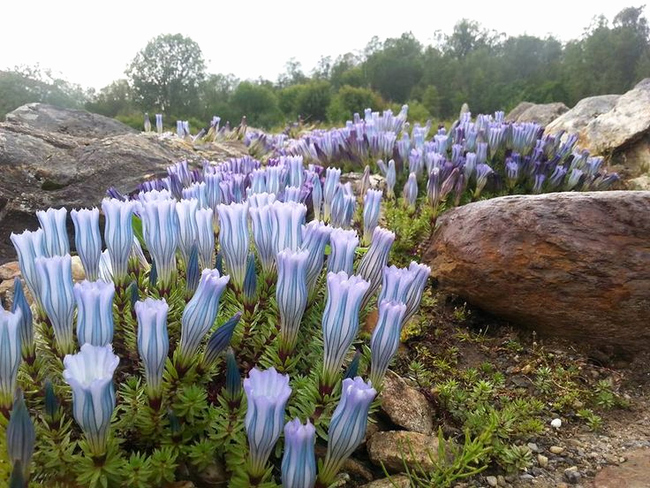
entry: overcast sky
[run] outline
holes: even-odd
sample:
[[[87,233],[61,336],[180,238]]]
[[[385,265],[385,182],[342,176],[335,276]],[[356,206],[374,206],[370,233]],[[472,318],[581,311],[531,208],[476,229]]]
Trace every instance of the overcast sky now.
[[[322,55],[337,55],[363,49],[372,36],[377,35],[382,39],[410,31],[423,43],[429,44],[435,32],[450,33],[458,20],[465,18],[478,21],[482,26],[512,35],[527,34],[543,37],[552,35],[563,41],[580,37],[595,16],[603,14],[610,20],[621,10],[636,3],[596,0],[581,2],[573,0],[518,1],[470,0],[437,2],[433,0],[392,1],[338,0],[315,2],[292,0],[219,0],[167,1],[115,0],[99,2],[95,0],[4,0],[0,9],[0,69],[26,64],[50,68],[68,80],[89,87],[100,88],[124,76],[124,70],[135,54],[157,35],[165,33],[188,35],[200,45],[210,73],[232,73],[241,79],[262,77],[275,80],[289,58],[296,57],[308,74]]]

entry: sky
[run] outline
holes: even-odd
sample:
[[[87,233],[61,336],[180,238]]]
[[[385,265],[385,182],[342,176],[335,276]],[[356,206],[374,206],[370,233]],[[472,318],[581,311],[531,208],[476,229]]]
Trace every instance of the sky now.
[[[5,0],[0,10],[3,21],[0,30],[0,69],[39,64],[71,82],[98,89],[124,76],[124,70],[139,50],[159,34],[182,34],[191,38],[200,45],[210,73],[231,73],[242,79],[266,78],[275,81],[291,57],[300,62],[308,74],[322,55],[335,56],[362,50],[374,35],[383,40],[410,31],[424,44],[430,44],[436,31],[450,34],[455,24],[463,18],[478,21],[482,27],[513,35],[527,34],[542,37],[552,35],[562,41],[579,38],[595,16],[602,14],[610,20],[623,8],[636,5],[628,2],[595,0],[589,2],[546,0],[542,2],[485,0],[388,2],[384,0],[329,0],[323,3],[292,0],[239,0],[169,1],[115,0],[100,2],[96,0]]]

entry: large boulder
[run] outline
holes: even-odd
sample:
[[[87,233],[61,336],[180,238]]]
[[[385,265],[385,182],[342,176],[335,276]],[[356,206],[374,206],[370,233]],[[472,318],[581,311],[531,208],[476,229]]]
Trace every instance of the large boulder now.
[[[198,162],[205,160],[222,160],[232,157],[239,157],[247,153],[243,144],[236,142],[206,144],[197,148],[175,137],[159,137],[154,134],[127,133],[101,138],[76,137],[56,132],[49,132],[33,128],[24,124],[0,123],[0,233],[0,263],[15,258],[15,252],[9,238],[11,232],[19,232],[26,228],[35,229],[38,225],[35,212],[44,208],[65,206],[69,209],[99,205],[109,186],[114,186],[124,194],[135,190],[138,184],[147,178],[164,176],[168,165],[182,159]]]
[[[424,257],[443,290],[459,295],[470,303],[497,316],[551,337],[562,337],[593,345],[607,353],[650,350],[650,329],[648,325],[650,314],[650,192],[619,191],[615,192],[558,193],[531,196],[508,196],[469,204],[449,211],[439,218]]]
[[[507,115],[506,119],[514,122],[525,123],[533,122],[545,126],[569,110],[567,106],[561,102],[544,104],[531,104],[528,102],[522,102]]]
[[[123,134],[137,133],[134,129],[114,119],[82,110],[67,109],[41,103],[31,103],[20,107],[6,115],[6,122],[9,124],[26,126],[40,131],[66,134],[72,136],[92,138],[99,138]]]
[[[561,131],[571,134],[575,133],[579,134],[589,123],[597,117],[612,110],[621,95],[601,95],[586,98],[578,102],[573,108],[561,115],[546,126],[545,134],[554,134]]]

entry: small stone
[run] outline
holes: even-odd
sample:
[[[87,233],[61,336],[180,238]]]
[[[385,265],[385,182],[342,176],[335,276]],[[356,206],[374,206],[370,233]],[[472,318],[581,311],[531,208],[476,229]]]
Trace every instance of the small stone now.
[[[622,463],[626,462],[627,459],[624,457],[619,457],[619,462]]]
[[[502,475],[498,475],[497,477],[498,485],[501,486],[506,486],[507,484],[505,477]]]
[[[549,451],[553,454],[558,455],[564,452],[564,448],[560,446],[554,446],[556,445],[549,447]]]
[[[564,476],[567,481],[571,484],[576,484],[580,482],[581,476],[580,472],[577,471],[577,467],[573,467],[569,468],[564,471]]]
[[[71,262],[71,266],[73,278],[75,282],[81,281],[85,279],[85,271],[82,264],[80,257],[75,255],[76,256],[72,256]]]
[[[561,427],[562,423],[561,419],[557,418],[556,418],[552,420],[550,424],[553,428],[558,429]]]
[[[0,266],[0,281],[11,280],[15,277],[20,276],[20,269],[18,261],[9,262],[4,264]]]
[[[549,461],[548,457],[545,456],[539,453],[537,457],[540,467],[545,468],[548,466]]]
[[[531,451],[536,453],[539,452],[539,449],[536,443],[533,443],[531,442],[527,444],[527,446]]]
[[[527,474],[523,474],[520,476],[520,480],[525,481],[530,481],[534,480],[534,476],[531,475],[531,474],[525,473]]]
[[[487,484],[492,487],[497,487],[498,485],[498,481],[497,477],[493,476],[487,476],[486,479]]]

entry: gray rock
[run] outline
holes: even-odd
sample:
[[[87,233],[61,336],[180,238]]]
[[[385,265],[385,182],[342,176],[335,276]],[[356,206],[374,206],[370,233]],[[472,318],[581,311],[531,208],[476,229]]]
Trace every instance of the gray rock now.
[[[567,106],[560,102],[555,103],[543,104],[533,104],[524,110],[515,118],[513,114],[518,108],[521,110],[521,104],[508,114],[507,120],[512,120],[516,122],[523,123],[533,122],[545,126],[550,123],[569,110]]]
[[[410,386],[401,378],[395,374],[389,372],[384,379],[383,389],[380,397],[382,410],[388,415],[392,422],[410,431],[426,434],[431,434],[434,428],[433,419],[435,415],[435,411],[424,395],[416,389]]]
[[[371,461],[378,466],[384,466],[389,472],[401,472],[405,470],[404,465],[405,461],[410,468],[428,470],[433,469],[438,450],[438,441],[437,437],[406,431],[387,431],[377,433],[370,438],[367,444],[368,453]]]
[[[535,105],[534,103],[523,101],[525,102],[521,102],[513,109],[506,115],[506,121],[515,121],[527,110]]]
[[[67,109],[41,103],[32,103],[22,106],[7,114],[5,118],[7,123],[21,125],[41,131],[59,133],[77,137],[100,138],[118,135],[136,133],[134,129],[114,119],[82,110]]]
[[[562,131],[569,133],[579,133],[593,120],[602,114],[609,112],[613,108],[621,95],[601,95],[586,98],[578,102],[574,107],[557,118],[547,125],[545,132],[547,134],[553,134]]]
[[[486,479],[487,484],[492,487],[497,487],[498,485],[498,480],[496,476],[487,476]]]
[[[650,129],[650,78],[646,78],[640,82],[631,90],[620,96],[612,109],[598,117],[588,124],[584,132],[584,139],[587,144],[587,148],[598,154],[605,154],[610,153],[617,149],[638,139]]]
[[[34,211],[51,207],[77,208],[97,206],[111,185],[125,194],[136,189],[137,185],[148,178],[165,176],[167,165],[182,159],[198,162],[204,160],[221,160],[246,154],[246,149],[240,142],[206,144],[198,150],[181,141],[149,135],[129,133],[102,138],[75,137],[55,132],[46,132],[20,124],[0,123],[0,232],[0,263],[15,259],[15,251],[9,239],[10,233],[39,227]],[[68,230],[72,233],[74,228],[69,220]]]
[[[450,210],[439,218],[424,258],[443,291],[457,294],[468,302],[493,314],[552,337],[564,337],[602,347],[604,352],[649,350],[650,330],[646,325],[650,312],[650,253],[647,246],[650,241],[650,192],[612,191],[608,192],[560,193],[531,196],[502,197],[470,204]]]

